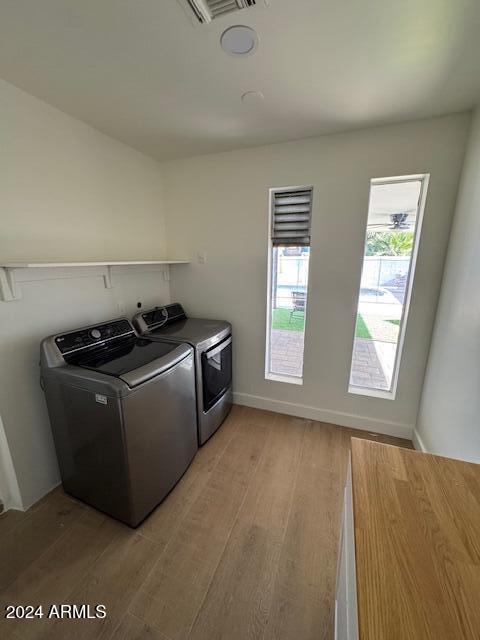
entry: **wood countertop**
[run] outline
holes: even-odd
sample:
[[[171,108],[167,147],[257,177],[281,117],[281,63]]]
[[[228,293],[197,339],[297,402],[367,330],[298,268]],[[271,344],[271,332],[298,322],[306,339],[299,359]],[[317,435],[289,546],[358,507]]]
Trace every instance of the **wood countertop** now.
[[[443,640],[480,639],[480,465],[458,461],[359,439],[352,439],[352,474],[359,640]]]

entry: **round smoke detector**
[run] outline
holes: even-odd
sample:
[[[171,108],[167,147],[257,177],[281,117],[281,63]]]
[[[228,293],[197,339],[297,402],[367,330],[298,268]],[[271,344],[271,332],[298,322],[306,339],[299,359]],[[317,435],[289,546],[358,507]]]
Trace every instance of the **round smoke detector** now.
[[[227,29],[222,33],[220,41],[223,50],[229,54],[235,56],[246,56],[251,54],[258,46],[258,35],[252,28],[242,25],[235,25]]]

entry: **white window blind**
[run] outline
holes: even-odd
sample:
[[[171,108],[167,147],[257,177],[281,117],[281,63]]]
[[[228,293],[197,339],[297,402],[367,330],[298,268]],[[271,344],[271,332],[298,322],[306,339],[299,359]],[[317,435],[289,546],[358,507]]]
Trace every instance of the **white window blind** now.
[[[205,0],[213,19],[221,15],[234,11],[256,5],[256,0]]]
[[[273,246],[310,246],[310,233],[313,189],[309,187],[303,188],[273,191],[272,200],[272,214],[271,237]]]

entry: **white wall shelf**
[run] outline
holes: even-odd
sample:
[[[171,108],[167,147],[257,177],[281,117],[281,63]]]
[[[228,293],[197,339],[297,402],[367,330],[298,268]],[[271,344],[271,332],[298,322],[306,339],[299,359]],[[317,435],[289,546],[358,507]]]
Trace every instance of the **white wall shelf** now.
[[[171,260],[166,259],[162,260],[142,261],[108,261],[96,262],[92,261],[88,262],[15,262],[7,263],[7,262],[0,264],[0,267],[9,269],[26,268],[44,268],[67,267],[109,266],[136,265],[157,265],[184,264],[189,263],[189,260]]]
[[[64,262],[5,262],[0,265],[0,300],[7,302],[21,299],[21,292],[17,275],[17,270],[36,269],[51,269],[55,270],[62,269],[96,267],[105,267],[105,271],[102,274],[104,279],[105,287],[110,288],[114,287],[112,275],[112,267],[121,266],[133,266],[164,265],[165,267],[178,264],[188,264],[189,260],[165,259],[161,260],[119,261]],[[166,268],[164,272],[165,279],[168,280],[168,269]],[[22,278],[22,282],[27,280]]]

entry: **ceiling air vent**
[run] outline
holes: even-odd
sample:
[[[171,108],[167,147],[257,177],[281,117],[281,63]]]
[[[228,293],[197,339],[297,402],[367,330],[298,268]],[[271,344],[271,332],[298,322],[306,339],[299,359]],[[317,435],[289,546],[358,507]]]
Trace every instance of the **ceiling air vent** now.
[[[257,0],[183,0],[182,4],[186,5],[194,14],[196,18],[200,23],[204,24],[208,23],[217,18],[246,8],[254,6],[257,4]]]

